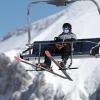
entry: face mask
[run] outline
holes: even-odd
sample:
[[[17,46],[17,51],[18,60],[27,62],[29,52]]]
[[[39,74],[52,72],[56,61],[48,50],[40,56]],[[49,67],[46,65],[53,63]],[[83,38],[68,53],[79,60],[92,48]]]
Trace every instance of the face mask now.
[[[64,28],[63,31],[65,33],[69,33],[69,29],[68,28]]]

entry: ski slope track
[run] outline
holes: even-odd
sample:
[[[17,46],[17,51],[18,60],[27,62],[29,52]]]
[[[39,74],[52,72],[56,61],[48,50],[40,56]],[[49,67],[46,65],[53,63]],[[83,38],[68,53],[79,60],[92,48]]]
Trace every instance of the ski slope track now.
[[[19,35],[17,35],[17,31],[16,34],[13,35],[9,38],[0,42],[0,53],[1,51],[0,58],[0,72],[2,72],[0,76],[0,86],[3,88],[0,88],[0,100],[100,100],[100,58],[77,59],[74,59],[73,62],[72,67],[79,67],[79,69],[68,71],[67,70],[68,73],[74,81],[70,81],[68,80],[62,79],[50,73],[46,72],[26,72],[25,69],[32,69],[30,68],[32,67],[22,63],[21,64],[17,62],[14,60],[14,56],[19,54],[22,50],[26,48],[25,44],[27,44],[27,32]],[[77,2],[72,4],[67,7],[62,11],[48,17],[40,20],[32,24],[31,36],[32,36],[31,40],[32,44],[34,41],[47,40],[53,40],[55,36],[59,35],[62,31],[62,27],[63,23],[67,22],[71,23],[73,28],[72,29],[73,33],[76,33],[77,38],[100,38],[100,16],[98,13],[97,9],[94,5],[93,3],[86,1],[85,2],[81,1],[82,2]],[[53,70],[60,74],[64,74],[60,71],[58,71],[58,69],[54,63],[52,62]],[[100,0],[98,0],[99,5],[100,4]]]

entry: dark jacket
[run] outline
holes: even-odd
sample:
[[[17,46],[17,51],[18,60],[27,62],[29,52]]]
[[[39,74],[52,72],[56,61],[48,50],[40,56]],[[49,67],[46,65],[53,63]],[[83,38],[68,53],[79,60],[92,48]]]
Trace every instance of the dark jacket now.
[[[62,41],[71,40],[76,40],[76,35],[74,33],[68,32],[70,33],[65,33],[67,34],[63,33],[58,36],[59,39],[62,39]]]

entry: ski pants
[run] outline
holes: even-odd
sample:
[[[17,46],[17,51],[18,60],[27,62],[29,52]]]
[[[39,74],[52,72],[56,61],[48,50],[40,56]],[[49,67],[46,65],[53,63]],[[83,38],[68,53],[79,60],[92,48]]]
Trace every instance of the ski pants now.
[[[61,50],[59,50],[54,46],[50,46],[45,50],[48,50],[51,54],[52,55],[54,53],[56,53],[60,55],[62,60],[64,63],[65,64],[66,64],[68,59],[71,54],[71,45],[69,46],[68,45],[64,46]],[[45,53],[44,55],[45,59],[44,57],[44,63],[45,63],[49,66],[51,66],[51,61],[46,55]]]

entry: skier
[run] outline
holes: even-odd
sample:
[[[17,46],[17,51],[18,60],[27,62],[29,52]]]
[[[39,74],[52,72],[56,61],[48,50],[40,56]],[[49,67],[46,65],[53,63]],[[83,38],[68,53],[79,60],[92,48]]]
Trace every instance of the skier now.
[[[50,46],[47,48],[46,48],[45,52],[46,50],[49,51],[52,55],[52,52],[55,52],[60,54],[61,56],[62,62],[60,63],[61,67],[64,67],[66,64],[68,59],[71,54],[71,43],[66,43],[69,41],[75,41],[76,40],[76,36],[73,32],[72,34],[72,27],[70,23],[64,23],[62,27],[63,31],[59,36],[54,38],[55,43],[56,42],[60,42],[58,43],[57,43],[52,46]],[[49,69],[52,67],[50,67],[51,65],[51,60],[45,55],[47,54],[44,54],[45,56],[44,60],[45,58],[44,63],[43,63],[40,65],[46,68]]]

